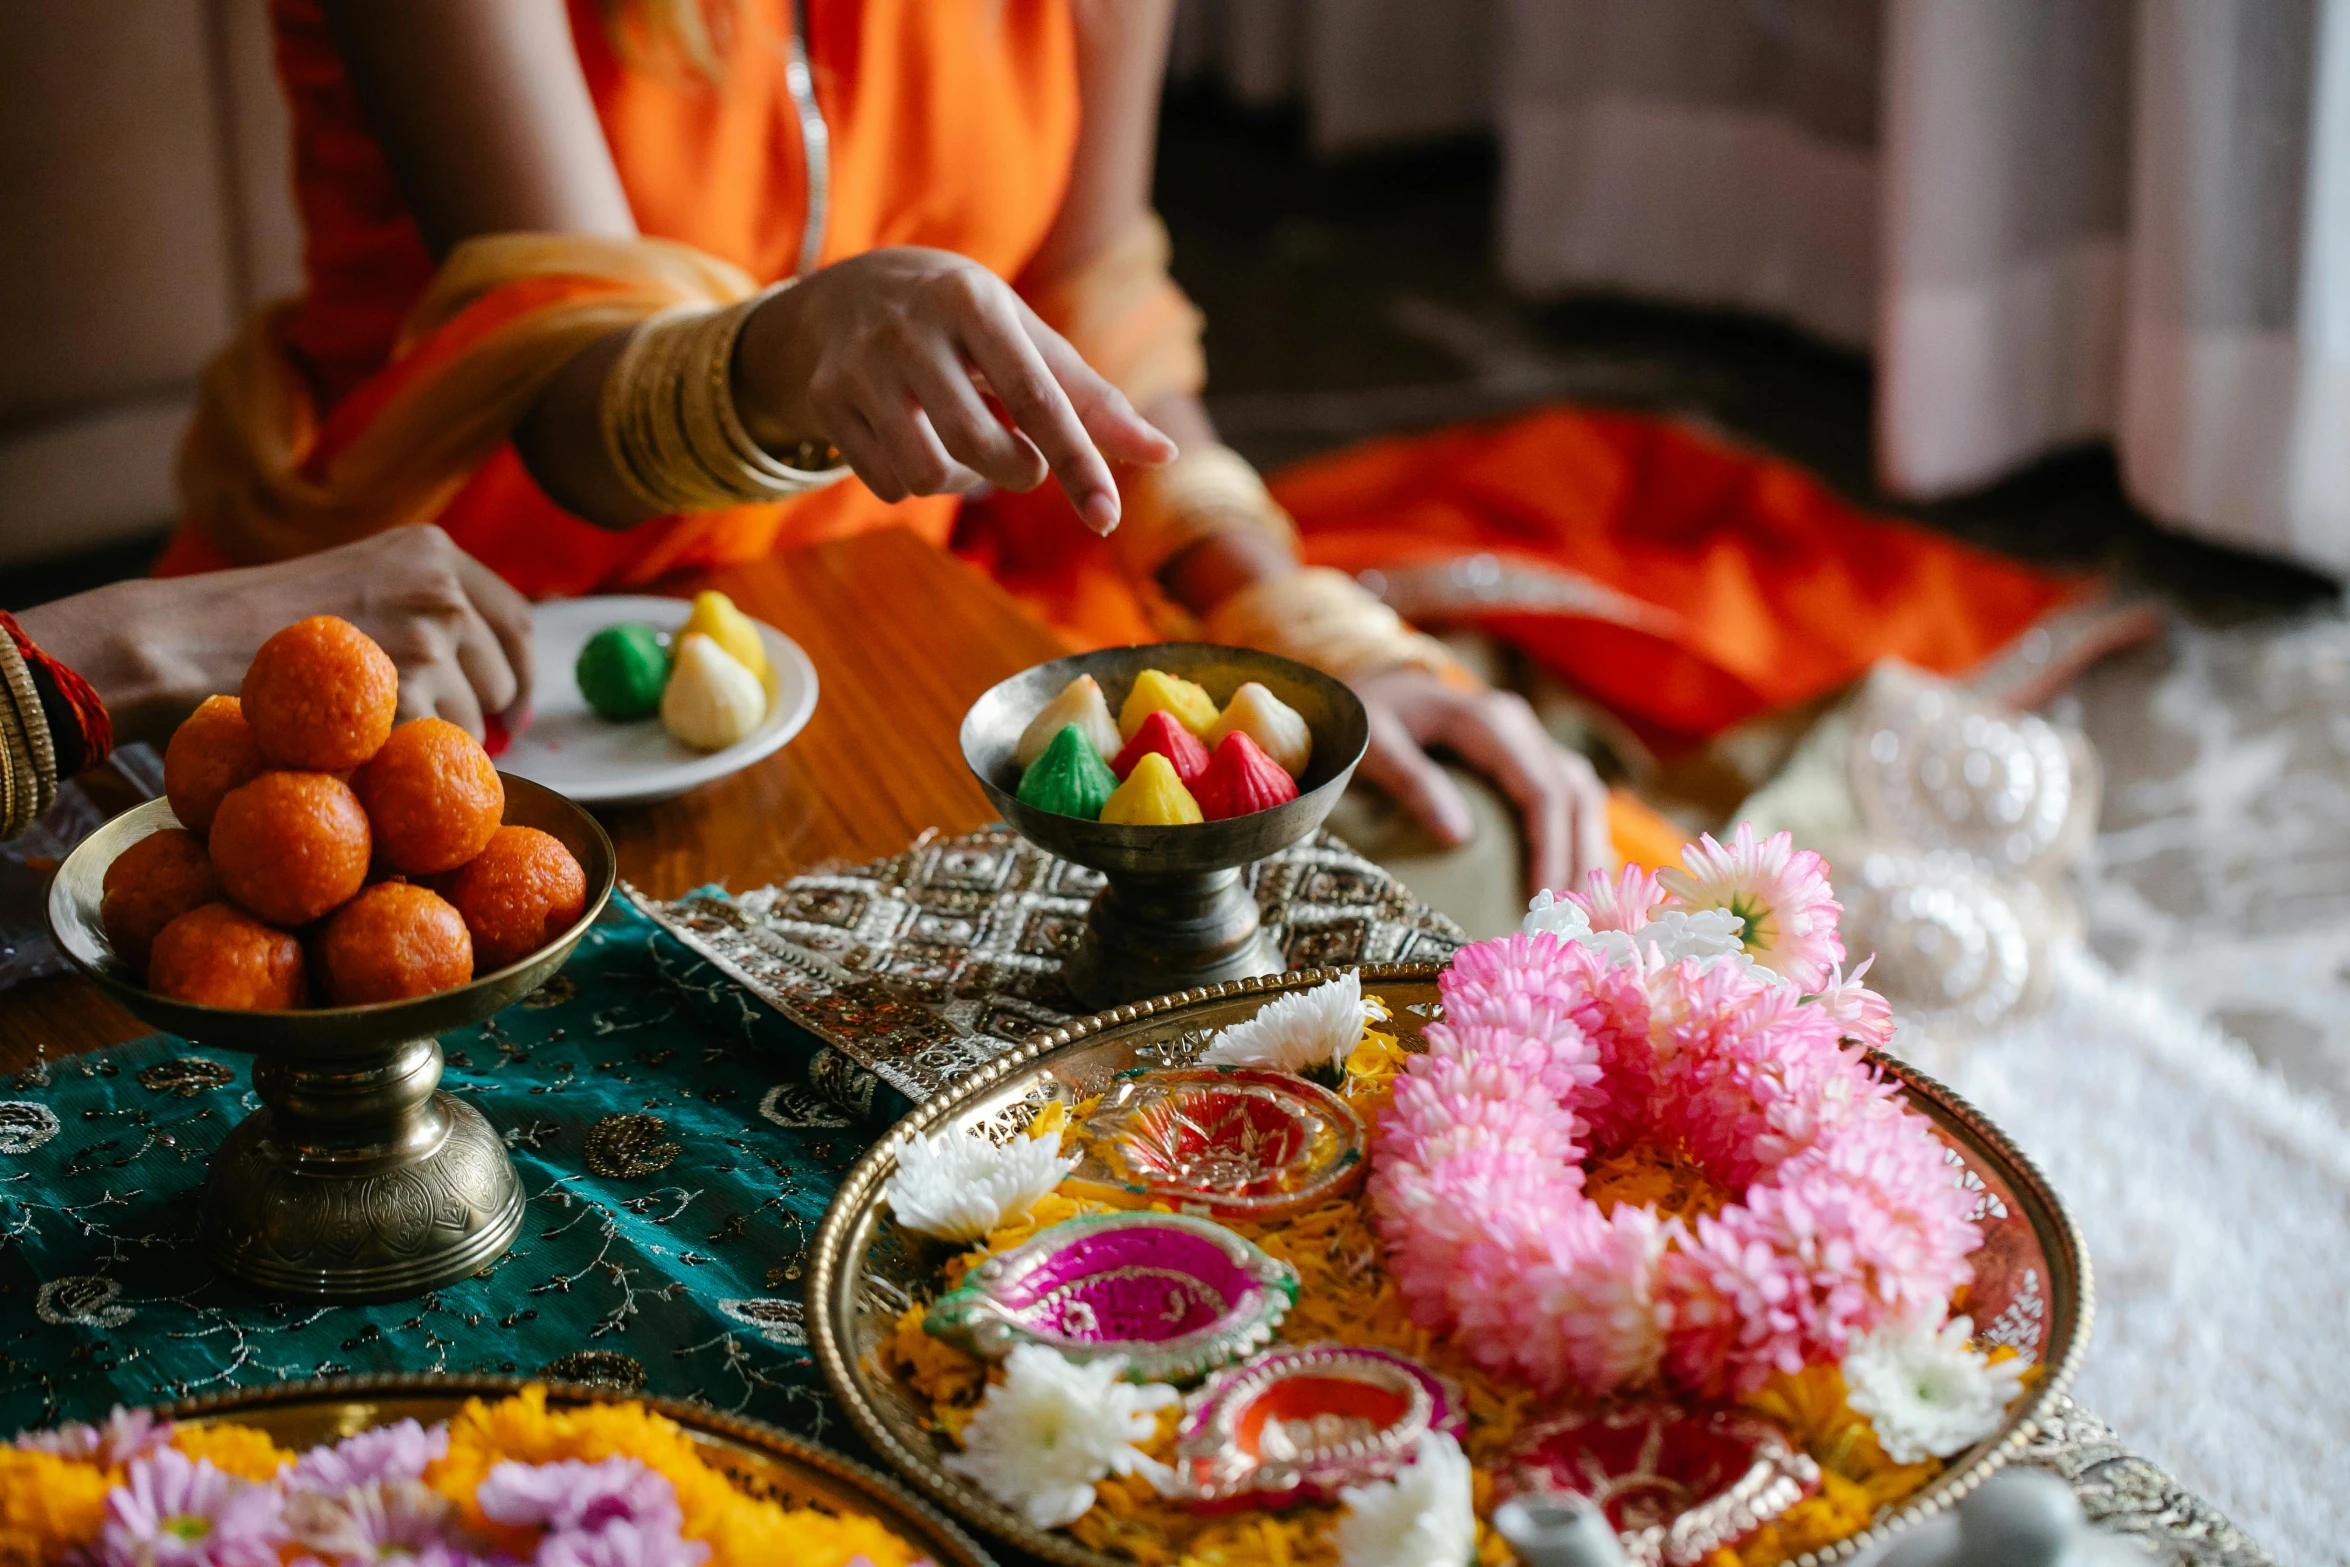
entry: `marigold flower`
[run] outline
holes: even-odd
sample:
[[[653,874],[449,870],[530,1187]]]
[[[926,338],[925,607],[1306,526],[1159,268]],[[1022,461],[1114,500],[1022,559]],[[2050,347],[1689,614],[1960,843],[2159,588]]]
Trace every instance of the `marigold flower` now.
[[[94,1541],[105,1518],[107,1493],[112,1480],[107,1469],[51,1453],[17,1447],[0,1447],[0,1567],[36,1567],[62,1559],[68,1551]]]
[[[175,1428],[169,1444],[191,1458],[205,1460],[224,1473],[253,1482],[270,1481],[295,1460],[295,1455],[275,1445],[266,1433],[255,1428],[223,1421],[204,1425],[181,1424]]]

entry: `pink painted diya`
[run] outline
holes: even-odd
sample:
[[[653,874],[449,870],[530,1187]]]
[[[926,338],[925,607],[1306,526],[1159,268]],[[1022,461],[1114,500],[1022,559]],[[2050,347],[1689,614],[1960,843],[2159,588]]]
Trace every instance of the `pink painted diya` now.
[[[1329,1090],[1289,1074],[1253,1069],[1186,1069],[1137,1074],[1119,1080],[1080,1126],[1086,1154],[1073,1175],[1089,1196],[1121,1205],[1160,1202],[1184,1212],[1261,1222],[1287,1217],[1354,1190],[1367,1172],[1365,1127],[1352,1108]]]
[[[1069,1219],[974,1267],[961,1287],[940,1298],[925,1315],[924,1330],[986,1360],[1001,1360],[1022,1343],[1044,1344],[1077,1362],[1123,1356],[1135,1381],[1190,1381],[1267,1344],[1298,1295],[1297,1272],[1238,1235],[1204,1218],[1164,1213],[1112,1213]]]
[[[1219,1375],[1190,1398],[1178,1441],[1171,1492],[1196,1505],[1282,1506],[1301,1497],[1329,1500],[1343,1487],[1388,1478],[1408,1460],[1420,1435],[1431,1430],[1458,1431],[1461,1421],[1458,1395],[1418,1363],[1382,1350],[1325,1343],[1273,1349]]]
[[[1759,1418],[1726,1412],[1694,1412],[1674,1403],[1621,1404],[1544,1423],[1527,1430],[1505,1464],[1500,1496],[1564,1492],[1585,1496],[1600,1506],[1630,1557],[1648,1567],[1692,1567],[1713,1551],[1744,1537],[1819,1488],[1821,1471],[1811,1457],[1793,1448],[1778,1428]]]

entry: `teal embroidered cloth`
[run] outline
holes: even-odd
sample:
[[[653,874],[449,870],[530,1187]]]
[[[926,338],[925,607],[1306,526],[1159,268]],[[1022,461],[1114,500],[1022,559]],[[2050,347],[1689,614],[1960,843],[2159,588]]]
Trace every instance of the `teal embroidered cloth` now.
[[[0,1433],[241,1385],[351,1372],[441,1370],[558,1375],[705,1401],[838,1444],[850,1439],[804,1346],[800,1278],[827,1200],[872,1133],[803,1085],[812,1038],[743,995],[709,965],[618,897],[555,981],[486,1024],[443,1036],[446,1089],[470,1099],[504,1135],[529,1199],[524,1229],[492,1272],[414,1301],[331,1307],[270,1301],[218,1273],[195,1240],[197,1200],[208,1158],[227,1130],[254,1107],[247,1058],[158,1036],[98,1055],[48,1062],[0,1083]]]

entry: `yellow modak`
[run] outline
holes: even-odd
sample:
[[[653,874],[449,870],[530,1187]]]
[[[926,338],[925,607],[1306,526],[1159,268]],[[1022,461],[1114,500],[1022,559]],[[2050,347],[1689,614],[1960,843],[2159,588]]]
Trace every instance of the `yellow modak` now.
[[[686,637],[697,634],[709,637],[718,647],[763,681],[770,670],[764,644],[756,624],[723,593],[707,589],[695,595],[689,617],[675,635],[672,657],[673,666]]]
[[[1203,822],[1202,809],[1165,756],[1154,751],[1144,755],[1102,808],[1100,822],[1125,825],[1181,825]]]
[[[1193,735],[1202,737],[1218,720],[1217,704],[1199,684],[1149,668],[1138,675],[1118,715],[1121,738],[1130,739],[1152,712],[1164,710]]]

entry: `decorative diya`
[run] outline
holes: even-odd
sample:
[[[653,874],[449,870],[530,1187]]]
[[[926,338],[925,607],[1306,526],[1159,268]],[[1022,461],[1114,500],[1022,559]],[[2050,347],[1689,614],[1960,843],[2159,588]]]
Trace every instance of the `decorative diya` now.
[[[1026,1243],[973,1267],[962,1286],[932,1304],[923,1329],[984,1359],[1001,1360],[1022,1343],[1044,1344],[1077,1362],[1123,1356],[1135,1381],[1190,1381],[1266,1344],[1298,1296],[1297,1272],[1238,1235],[1206,1219],[1177,1214],[1119,1213],[1084,1216],[1048,1227]]]
[[[1388,1478],[1408,1460],[1420,1435],[1431,1430],[1458,1431],[1459,1398],[1444,1382],[1415,1362],[1382,1350],[1326,1343],[1271,1350],[1220,1374],[1192,1397],[1179,1434],[1173,1490],[1193,1503],[1276,1507],[1301,1497],[1329,1500],[1341,1487]]]
[[[1745,1536],[1818,1488],[1821,1474],[1813,1458],[1794,1449],[1779,1428],[1760,1418],[1721,1411],[1695,1412],[1674,1403],[1648,1402],[1613,1406],[1544,1423],[1527,1430],[1512,1454],[1503,1489],[1510,1495],[1574,1494],[1598,1505],[1630,1556],[1647,1567],[1693,1567],[1708,1554]]]
[[[1087,1139],[1085,1157],[1074,1173],[1092,1195],[1119,1204],[1166,1203],[1182,1212],[1263,1222],[1288,1216],[1356,1189],[1365,1174],[1365,1128],[1353,1109],[1329,1090],[1291,1075],[1251,1069],[1194,1069],[1137,1074],[1120,1079],[1079,1127]]]

